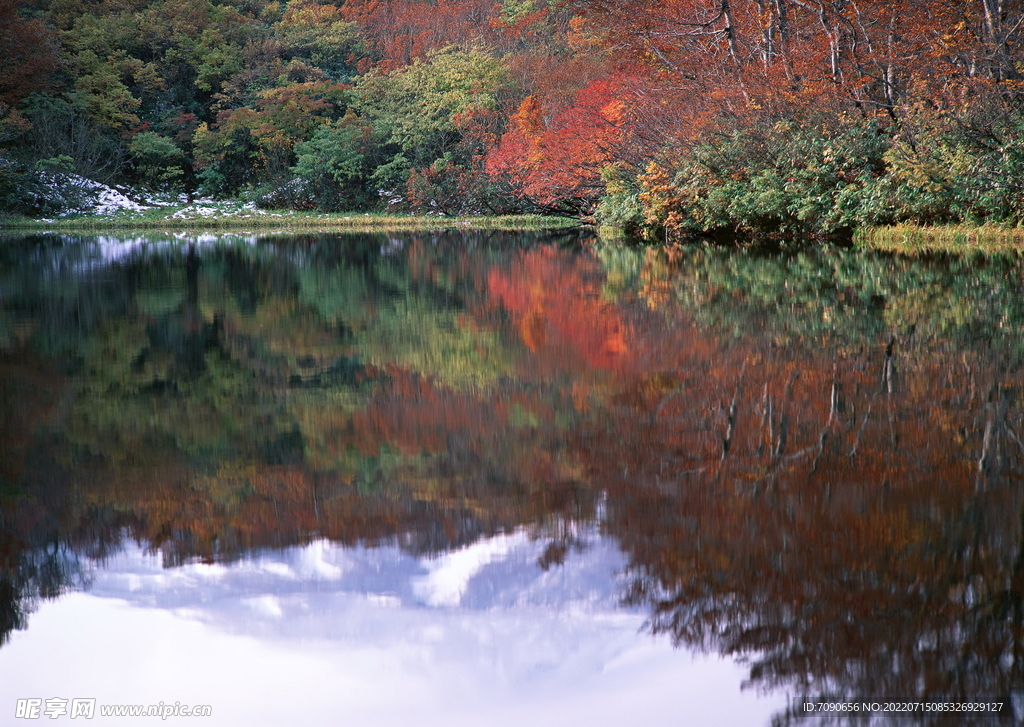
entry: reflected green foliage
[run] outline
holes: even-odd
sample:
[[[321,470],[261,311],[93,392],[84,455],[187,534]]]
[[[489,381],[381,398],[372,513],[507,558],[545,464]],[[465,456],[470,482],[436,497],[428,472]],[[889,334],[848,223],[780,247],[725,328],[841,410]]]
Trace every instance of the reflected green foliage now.
[[[494,332],[478,329],[466,315],[457,291],[439,281],[432,281],[437,288],[424,290],[422,282],[412,278],[407,271],[386,257],[369,266],[340,265],[332,268],[310,267],[299,274],[299,298],[313,307],[330,326],[340,326],[350,337],[349,342],[368,363],[380,368],[396,365],[455,388],[488,386],[499,377],[510,373],[511,361]],[[401,241],[381,237],[388,244]]]
[[[299,274],[299,299],[304,303],[314,308],[323,319],[332,325],[343,324],[352,329],[362,329],[366,324],[370,316],[370,311],[367,307],[370,281],[368,281],[366,270],[360,267],[340,265],[332,268],[314,266],[301,270]]]
[[[456,310],[430,311],[411,298],[398,298],[379,309],[370,327],[355,338],[358,347],[365,351],[369,361],[379,367],[392,363],[425,375],[453,388],[485,387],[493,383],[501,376],[509,373],[510,361],[495,332],[477,330]]]
[[[1022,264],[1014,258],[997,258],[980,265],[962,257],[922,260],[830,248],[793,254],[752,251],[727,251],[701,246],[679,246],[666,252],[609,244],[598,252],[608,271],[609,281],[633,276],[640,266],[647,294],[657,300],[668,294],[699,322],[732,332],[736,336],[753,336],[767,331],[778,344],[832,340],[852,345],[887,340],[890,335],[914,334],[918,340],[941,339],[993,343],[1024,355],[1024,304],[1017,290]]]
[[[364,407],[377,371],[397,369],[447,387],[480,389],[511,373],[511,361],[495,333],[471,322],[458,295],[472,293],[473,286],[416,279],[407,265],[380,252],[395,241],[383,236],[357,236],[338,254],[333,235],[308,251],[263,245],[218,246],[213,251],[156,239],[109,262],[104,257],[125,243],[114,240],[47,240],[48,247],[31,240],[7,250],[0,272],[8,299],[21,301],[3,310],[3,337],[8,348],[26,344],[41,355],[60,355],[74,376],[73,405],[68,411],[64,436],[70,451],[88,452],[114,467],[127,466],[145,453],[169,447],[194,465],[216,469],[218,460],[255,457],[273,463],[281,437],[298,431],[293,450],[323,457],[315,422]],[[346,471],[364,472],[358,450],[348,450]],[[55,257],[61,261],[59,275],[46,274]]]
[[[634,289],[639,278],[644,264],[644,256],[637,248],[622,244],[604,242],[596,247],[596,254],[606,272],[605,296],[614,301],[623,293]]]

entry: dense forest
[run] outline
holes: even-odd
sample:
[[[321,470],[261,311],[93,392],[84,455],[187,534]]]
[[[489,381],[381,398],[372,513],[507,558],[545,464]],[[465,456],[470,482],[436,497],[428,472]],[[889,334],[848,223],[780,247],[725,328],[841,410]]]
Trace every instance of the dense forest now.
[[[901,222],[1019,222],[1024,216],[1024,125],[1021,53],[1024,7],[1010,0],[562,0],[274,0],[0,0],[0,210],[38,216],[72,206],[75,180],[83,178],[169,195],[240,197],[268,207],[338,210],[392,209],[444,214],[536,211],[590,217],[641,234],[779,231],[804,235],[842,234],[860,226]]]

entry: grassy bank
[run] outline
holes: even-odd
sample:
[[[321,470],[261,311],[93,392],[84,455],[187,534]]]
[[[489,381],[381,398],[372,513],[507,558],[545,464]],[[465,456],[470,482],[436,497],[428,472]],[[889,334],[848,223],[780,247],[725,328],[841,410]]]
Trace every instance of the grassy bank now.
[[[0,230],[23,231],[57,231],[78,232],[111,230],[282,231],[340,231],[350,232],[465,229],[519,230],[565,229],[580,226],[576,219],[531,215],[453,217],[404,215],[380,213],[329,213],[263,210],[237,202],[200,202],[189,205],[164,206],[140,211],[120,211],[106,215],[84,214],[53,218],[35,219],[22,217],[0,218]]]
[[[909,255],[918,255],[939,253],[964,254],[1024,254],[1024,228],[1015,227],[955,225],[933,226],[895,225],[860,229],[854,235],[855,246],[860,249],[893,252]]]

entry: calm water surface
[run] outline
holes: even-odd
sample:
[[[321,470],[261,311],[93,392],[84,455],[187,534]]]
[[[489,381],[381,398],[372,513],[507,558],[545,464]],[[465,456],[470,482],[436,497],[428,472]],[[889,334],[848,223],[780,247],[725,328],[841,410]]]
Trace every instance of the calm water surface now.
[[[1014,260],[918,260],[835,251],[790,255],[685,248],[634,250],[566,236],[447,233],[403,235],[28,237],[0,243],[0,724],[16,723],[17,699],[96,698],[96,724],[105,705],[174,703],[212,705],[211,725],[352,724],[523,725],[1024,724],[1024,265]],[[805,702],[969,704],[970,712],[806,714]]]

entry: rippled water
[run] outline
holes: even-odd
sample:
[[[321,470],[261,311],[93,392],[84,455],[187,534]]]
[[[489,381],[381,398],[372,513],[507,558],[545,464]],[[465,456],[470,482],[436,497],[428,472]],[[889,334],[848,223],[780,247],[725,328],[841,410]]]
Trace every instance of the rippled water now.
[[[1015,260],[907,259],[836,250],[790,255],[690,248],[634,249],[577,238],[500,233],[402,235],[38,237],[6,239],[0,246],[0,644],[1,714],[28,708],[17,700],[93,698],[101,705],[175,703],[212,705],[210,724],[766,724],[770,723],[1017,724],[1024,720],[1024,463],[1022,265]],[[804,703],[870,704],[984,704],[987,711],[855,714],[806,714]]]

